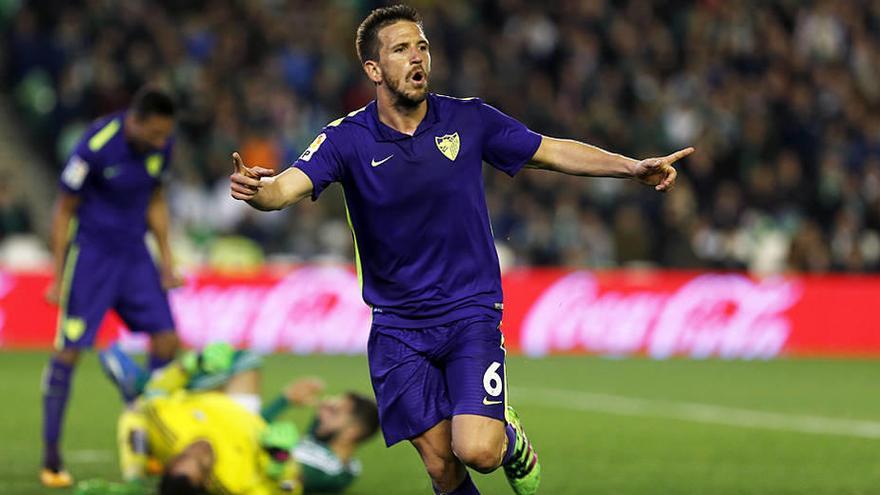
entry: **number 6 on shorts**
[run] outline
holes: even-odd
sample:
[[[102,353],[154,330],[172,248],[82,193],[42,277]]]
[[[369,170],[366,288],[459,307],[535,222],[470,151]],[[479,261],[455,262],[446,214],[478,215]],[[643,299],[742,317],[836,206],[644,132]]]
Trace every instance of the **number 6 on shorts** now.
[[[501,367],[501,363],[497,362],[491,362],[491,364],[487,369],[483,376],[483,386],[488,395],[494,397],[498,397],[503,392],[503,379],[498,373],[499,368]]]

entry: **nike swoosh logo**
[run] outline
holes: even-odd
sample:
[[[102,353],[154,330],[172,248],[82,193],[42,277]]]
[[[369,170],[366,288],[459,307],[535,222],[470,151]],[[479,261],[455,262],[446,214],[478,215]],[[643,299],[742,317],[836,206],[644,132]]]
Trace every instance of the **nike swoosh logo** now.
[[[493,405],[497,405],[502,403],[502,401],[492,401],[488,400],[488,397],[484,396],[483,400],[483,404],[487,406]]]
[[[371,162],[372,167],[376,167],[384,163],[393,157],[394,156],[393,154],[380,161],[376,161],[375,159],[372,159]]]

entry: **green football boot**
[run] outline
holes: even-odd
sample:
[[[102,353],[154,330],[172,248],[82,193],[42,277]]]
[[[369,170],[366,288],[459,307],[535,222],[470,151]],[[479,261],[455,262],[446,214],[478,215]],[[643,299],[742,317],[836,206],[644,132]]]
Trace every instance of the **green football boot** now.
[[[517,413],[511,406],[507,406],[506,416],[507,421],[514,429],[516,433],[516,443],[512,456],[503,467],[505,475],[514,492],[518,495],[533,495],[537,493],[541,477],[541,467],[537,453],[525,434],[523,427]]]

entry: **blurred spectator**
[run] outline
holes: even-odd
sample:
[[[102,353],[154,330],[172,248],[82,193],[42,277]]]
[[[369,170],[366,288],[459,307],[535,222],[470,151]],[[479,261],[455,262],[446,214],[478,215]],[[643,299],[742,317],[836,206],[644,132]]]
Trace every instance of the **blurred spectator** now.
[[[810,221],[804,224],[795,235],[789,254],[789,265],[791,269],[799,271],[810,272],[820,272],[829,270],[831,267],[831,259],[826,242],[819,226],[816,222]]]
[[[602,267],[638,262],[673,267],[749,268],[767,273],[784,269],[868,271],[880,270],[880,50],[880,3],[825,0],[760,2],[559,0],[539,4],[528,0],[420,1],[433,51],[433,90],[460,96],[479,96],[545,134],[574,137],[636,157],[665,153],[685,145],[695,145],[698,152],[681,165],[682,185],[664,198],[623,181],[586,180],[525,171],[514,182],[487,168],[486,183],[495,236],[515,263]],[[300,259],[337,258],[349,249],[340,202],[326,199],[316,205],[303,205],[280,217],[255,215],[230,203],[225,188],[231,150],[240,149],[248,161],[280,169],[291,163],[325,123],[365,104],[373,95],[354,56],[354,31],[359,21],[380,2],[369,0],[239,2],[234,0],[105,2],[45,0],[25,3],[5,16],[5,80],[37,144],[53,162],[59,164],[87,120],[124,105],[134,89],[148,79],[172,87],[181,100],[182,114],[172,206],[188,237],[207,250],[214,235],[238,234],[252,240],[270,255]]]
[[[18,189],[14,188],[10,181],[6,180],[0,182],[0,242],[12,235],[19,234],[29,233],[32,227],[30,217],[27,209],[21,201]]]

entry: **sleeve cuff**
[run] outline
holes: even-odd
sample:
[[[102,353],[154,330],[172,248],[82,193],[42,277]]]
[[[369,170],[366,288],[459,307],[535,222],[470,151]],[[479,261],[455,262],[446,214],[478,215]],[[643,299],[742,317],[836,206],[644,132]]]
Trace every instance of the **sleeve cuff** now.
[[[504,171],[511,177],[514,177],[535,155],[543,139],[541,135],[531,130],[527,130],[528,138],[534,139],[534,143],[528,148],[529,151],[527,156],[510,168]]]

